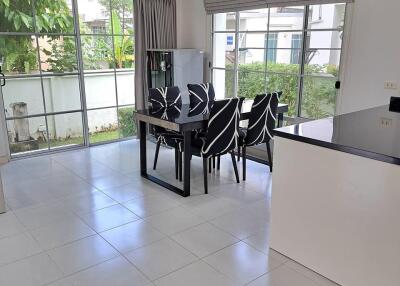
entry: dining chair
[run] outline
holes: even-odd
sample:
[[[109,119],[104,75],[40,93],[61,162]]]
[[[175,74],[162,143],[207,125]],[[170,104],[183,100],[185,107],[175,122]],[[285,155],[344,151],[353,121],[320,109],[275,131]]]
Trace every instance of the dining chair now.
[[[233,98],[213,102],[211,109],[206,132],[204,136],[196,136],[192,138],[191,155],[202,157],[203,161],[203,167],[204,185],[205,193],[208,194],[208,171],[207,173],[209,159],[230,153],[237,183],[240,183],[234,151],[238,146],[240,113],[243,98]],[[186,151],[182,149],[182,142],[180,150]]]
[[[149,89],[148,101],[151,108],[154,113],[158,112],[161,119],[169,119],[173,114],[178,113],[179,115],[182,105],[182,97],[179,88],[175,86],[176,87],[171,87],[153,88]],[[156,170],[160,147],[162,144],[175,149],[175,163],[176,177],[178,180],[179,153],[178,148],[180,140],[183,140],[183,136],[179,133],[162,127],[156,126],[151,126],[152,130],[156,140],[156,147],[154,159],[153,169]]]
[[[246,147],[254,146],[265,143],[266,144],[269,163],[270,171],[271,173],[273,168],[273,163],[270,144],[271,139],[273,138],[272,131],[276,126],[277,110],[279,99],[283,92],[276,92],[272,93],[257,95],[253,102],[249,118],[249,123],[247,128],[240,128],[239,133],[239,149],[242,148],[243,164],[243,180],[246,180]]]
[[[202,83],[200,84],[189,84],[187,85],[189,93],[190,101],[191,104],[193,104],[201,102],[210,102],[215,101],[215,93],[213,85],[210,83]],[[208,110],[205,111],[208,112]]]

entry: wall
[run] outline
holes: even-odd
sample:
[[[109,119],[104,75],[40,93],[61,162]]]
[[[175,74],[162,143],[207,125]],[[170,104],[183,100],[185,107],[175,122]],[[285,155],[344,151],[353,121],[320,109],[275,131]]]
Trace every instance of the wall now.
[[[396,81],[400,88],[400,37],[398,37],[398,28],[400,21],[398,14],[400,7],[400,0],[387,0],[379,4],[373,0],[356,0],[348,18],[352,20],[347,22],[348,35],[344,45],[345,55],[343,60],[342,90],[338,100],[337,113],[344,113],[381,105],[388,104],[390,96],[400,96],[400,90],[387,90],[383,89],[385,81]],[[211,44],[211,18],[205,14],[202,0],[177,0],[178,46],[182,48],[193,48],[204,49],[210,58]]]
[[[344,69],[342,95],[338,104],[338,112],[342,113],[354,111],[376,106],[388,104],[390,96],[400,96],[399,90],[384,90],[384,82],[388,80],[400,83],[400,40],[398,30],[400,23],[400,19],[397,14],[400,9],[400,1],[396,0],[387,0],[379,4],[373,0],[363,0],[361,1],[355,1],[353,11],[351,17],[351,24],[345,60]]]

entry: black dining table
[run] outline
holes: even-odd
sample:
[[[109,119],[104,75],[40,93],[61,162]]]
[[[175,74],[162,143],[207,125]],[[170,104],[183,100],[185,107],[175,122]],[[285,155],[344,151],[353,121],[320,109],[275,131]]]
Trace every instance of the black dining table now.
[[[141,176],[159,185],[184,197],[190,196],[191,188],[190,190],[191,156],[191,145],[192,131],[203,129],[206,130],[209,116],[210,105],[201,103],[196,105],[184,104],[180,106],[174,106],[166,108],[154,108],[150,107],[142,110],[136,110],[135,115],[139,126],[140,146],[140,168]],[[183,162],[183,190],[152,175],[148,174],[147,169],[147,124],[158,126],[181,133],[183,136],[184,151]],[[253,100],[244,100],[241,113],[241,120],[245,120],[249,119],[252,104]],[[282,127],[284,113],[288,112],[288,104],[279,104],[277,112],[278,116],[277,121],[277,127]]]

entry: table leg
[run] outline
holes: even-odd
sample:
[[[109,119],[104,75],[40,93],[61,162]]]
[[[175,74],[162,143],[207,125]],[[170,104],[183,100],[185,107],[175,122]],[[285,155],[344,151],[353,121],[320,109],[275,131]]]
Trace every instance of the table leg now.
[[[140,163],[141,175],[143,176],[147,176],[147,160],[146,143],[147,131],[146,133],[147,128],[146,123],[142,121],[139,122],[140,142]]]
[[[190,196],[190,183],[191,153],[191,131],[188,131],[184,132],[184,170],[183,191],[183,196],[185,197]]]
[[[278,113],[278,123],[277,121],[278,128],[282,127],[283,126],[284,114],[282,113]]]

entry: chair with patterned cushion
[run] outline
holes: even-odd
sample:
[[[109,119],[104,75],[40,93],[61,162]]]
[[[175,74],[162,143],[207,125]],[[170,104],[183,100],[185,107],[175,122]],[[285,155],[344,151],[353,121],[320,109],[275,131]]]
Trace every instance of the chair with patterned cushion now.
[[[178,87],[164,87],[160,88],[153,88],[149,89],[148,101],[153,114],[153,115],[158,114],[160,118],[167,119],[174,116],[178,115],[179,116],[182,105],[182,97],[180,91]],[[177,148],[179,140],[183,140],[183,136],[179,133],[162,127],[156,126],[150,126],[151,132],[156,138],[156,147],[153,168],[155,170],[157,165],[159,150],[162,143],[167,146],[175,149],[176,168],[176,178],[178,178],[178,168],[177,170],[179,153]]]
[[[239,148],[242,147],[243,161],[243,180],[246,180],[246,147],[254,146],[265,143],[267,148],[268,157],[270,169],[272,173],[273,166],[270,145],[270,140],[273,138],[272,131],[276,126],[277,110],[279,99],[283,92],[276,92],[267,94],[257,95],[253,103],[250,114],[248,128],[240,128],[239,135]]]
[[[204,158],[203,159],[204,186],[206,195],[208,192],[207,167],[209,159],[229,153],[231,154],[232,161],[237,182],[238,184],[240,182],[235,158],[234,151],[238,146],[239,136],[239,130],[240,112],[243,99],[241,98],[226,99],[228,100],[215,101],[211,108],[208,122],[208,126],[204,137],[196,137],[192,138],[192,155]],[[181,150],[186,151],[182,149],[182,142],[181,145]]]
[[[215,101],[215,93],[213,85],[210,83],[203,83],[201,84],[189,84],[187,85],[189,93],[190,101],[191,104],[193,104],[201,102],[211,102]],[[206,113],[209,110],[205,110]]]

